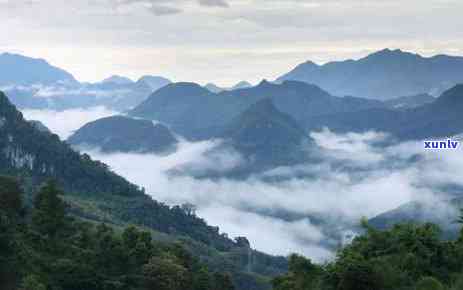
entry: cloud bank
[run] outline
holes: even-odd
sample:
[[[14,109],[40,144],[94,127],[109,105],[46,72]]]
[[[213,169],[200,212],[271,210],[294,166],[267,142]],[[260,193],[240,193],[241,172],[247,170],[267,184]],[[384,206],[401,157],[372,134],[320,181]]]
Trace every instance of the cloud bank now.
[[[176,152],[166,156],[121,153],[103,154],[96,149],[84,150],[93,157],[108,164],[114,171],[141,186],[155,199],[171,204],[194,203],[198,208],[197,213],[212,225],[218,225],[222,231],[232,236],[247,236],[254,248],[273,254],[285,255],[294,252],[304,254],[317,261],[323,261],[332,257],[334,248],[347,238],[362,217],[372,217],[414,200],[432,206],[435,215],[447,219],[452,213],[444,201],[449,198],[446,186],[463,187],[463,150],[441,152],[424,150],[421,142],[396,143],[390,136],[376,132],[336,134],[328,130],[311,133],[315,145],[307,149],[308,154],[316,154],[323,157],[321,162],[287,167],[280,167],[239,180],[227,178],[197,178],[187,175],[179,175],[178,172],[206,172],[212,170],[222,173],[242,164],[243,160],[239,154],[229,149],[223,150],[220,139],[193,143],[181,141]],[[73,118],[81,121],[71,124],[62,120],[71,112],[57,113],[44,112],[41,116],[28,113],[58,131],[64,137],[86,120],[96,117],[96,112],[102,115],[111,113],[99,110],[89,115],[86,111],[72,112]]]

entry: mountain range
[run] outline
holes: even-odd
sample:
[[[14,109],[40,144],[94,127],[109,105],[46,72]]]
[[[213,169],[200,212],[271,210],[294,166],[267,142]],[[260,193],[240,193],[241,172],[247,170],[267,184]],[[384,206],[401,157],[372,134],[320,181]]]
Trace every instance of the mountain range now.
[[[463,107],[463,85],[457,85],[446,91],[438,98],[433,102],[416,108],[405,110],[393,110],[389,108],[375,108],[359,111],[354,113],[346,112],[348,113],[333,114],[311,118],[306,124],[306,129],[313,131],[326,127],[337,132],[362,132],[372,130],[387,132],[401,139],[407,140],[414,139],[421,139],[443,137],[449,137],[463,133],[463,121],[461,114]]]
[[[137,105],[145,99],[154,91],[170,83],[168,79],[156,76],[143,76],[135,82],[126,77],[115,75],[96,83],[80,83],[70,73],[51,65],[47,61],[14,54],[5,53],[0,55],[0,66],[4,73],[0,73],[0,88],[9,95],[10,100],[18,107],[24,109],[47,109],[60,110],[96,106],[102,106],[119,111],[124,111]]]
[[[308,61],[297,66],[289,72],[279,77],[276,81],[281,82],[288,80],[296,80],[318,85],[332,94],[340,96],[348,95],[382,100],[386,100],[399,96],[415,95],[425,93],[437,96],[454,85],[463,82],[463,57],[443,55],[438,55],[431,57],[424,57],[417,54],[406,52],[398,49],[394,50],[386,49],[371,54],[358,60],[351,60],[331,62],[321,65]]]
[[[240,240],[235,241],[220,233],[219,228],[207,225],[205,221],[191,212],[191,206],[175,206],[171,207],[156,201],[144,193],[144,190],[133,184],[111,171],[107,165],[91,159],[90,155],[77,153],[66,143],[59,140],[58,136],[37,127],[36,123],[26,121],[20,113],[4,94],[0,92],[0,174],[15,176],[20,179],[27,193],[27,200],[31,201],[39,185],[52,177],[68,193],[64,197],[68,212],[80,219],[95,222],[103,222],[115,227],[134,224],[151,231],[154,238],[172,243],[180,242],[199,258],[217,271],[231,272],[237,289],[268,289],[270,277],[280,274],[288,268],[286,258],[270,256],[243,246]],[[252,255],[254,268],[240,262],[247,259]]]
[[[385,106],[383,102],[352,97],[339,98],[331,95],[317,86],[295,81],[286,81],[281,84],[274,84],[264,80],[259,85],[249,88],[213,93],[195,83],[173,83],[155,92],[142,103],[129,112],[129,115],[159,121],[170,126],[172,130],[188,138],[196,140],[207,139],[218,136],[225,130],[226,126],[252,105],[266,98],[270,99],[278,111],[289,115],[301,124],[305,124],[310,117],[343,112],[353,112],[365,109]]]

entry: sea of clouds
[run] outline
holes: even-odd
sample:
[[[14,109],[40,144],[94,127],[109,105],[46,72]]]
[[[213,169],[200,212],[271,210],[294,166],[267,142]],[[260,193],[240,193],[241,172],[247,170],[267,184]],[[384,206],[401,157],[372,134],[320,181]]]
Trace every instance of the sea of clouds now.
[[[306,151],[321,158],[321,162],[277,168],[242,179],[220,178],[195,178],[186,174],[171,174],[179,169],[189,169],[180,172],[216,170],[223,173],[246,162],[238,153],[228,149],[221,150],[221,139],[198,142],[181,141],[175,153],[168,155],[118,153],[110,154],[101,153],[98,149],[82,149],[93,157],[106,163],[116,172],[144,188],[153,198],[170,204],[193,203],[198,207],[197,213],[211,224],[219,226],[221,231],[233,236],[247,236],[254,248],[272,254],[285,255],[295,252],[307,255],[317,261],[323,261],[332,257],[334,248],[338,241],[333,232],[349,232],[349,227],[357,225],[362,217],[370,218],[411,201],[417,201],[428,204],[435,204],[448,198],[444,190],[447,185],[463,186],[463,156],[461,149],[454,151],[425,151],[421,142],[398,143],[386,134],[375,132],[337,134],[327,130],[310,133],[314,141]],[[64,140],[86,122],[117,113],[100,107],[86,110],[70,110],[62,112],[46,111],[23,111],[26,118],[41,121]],[[436,211],[432,214],[446,216],[454,214],[449,207],[441,207],[445,212]]]

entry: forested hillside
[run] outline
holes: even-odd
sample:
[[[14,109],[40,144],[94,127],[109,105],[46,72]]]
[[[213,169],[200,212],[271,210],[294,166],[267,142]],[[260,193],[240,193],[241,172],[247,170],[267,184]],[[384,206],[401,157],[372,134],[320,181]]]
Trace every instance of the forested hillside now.
[[[183,289],[206,290],[211,289],[234,290],[230,275],[212,271],[178,244],[167,244],[154,241],[150,232],[141,230],[133,226],[124,229],[114,228],[102,223],[92,223],[73,218],[66,214],[66,205],[60,197],[63,193],[53,182],[49,182],[42,187],[35,197],[32,207],[26,208],[22,201],[23,197],[20,186],[15,179],[0,176],[0,289],[5,290],[56,290],[60,289],[73,290],[101,290],[105,289],[144,290],[170,290]]]
[[[257,289],[268,288],[271,277],[280,274],[286,270],[286,260],[282,257],[273,257],[250,249],[231,239],[217,227],[211,226],[195,215],[192,205],[176,206],[172,207],[155,201],[142,190],[111,171],[108,166],[98,161],[93,161],[88,155],[75,152],[69,145],[59,140],[58,136],[38,130],[23,118],[21,113],[10,103],[5,95],[0,92],[0,173],[18,177],[25,192],[25,203],[30,204],[37,189],[43,182],[51,178],[68,194],[63,197],[67,204],[67,210],[72,216],[89,220],[93,222],[104,222],[113,226],[123,227],[133,223],[154,232],[156,238],[170,243],[180,241],[199,258],[216,269],[231,272],[233,280],[240,290],[251,286]],[[249,267],[249,255],[253,256],[253,266]]]
[[[431,224],[416,225],[412,224],[399,224],[388,230],[381,231],[374,229],[364,222],[365,233],[361,236],[356,237],[352,243],[338,251],[335,261],[322,265],[316,265],[306,258],[296,255],[290,256],[290,270],[288,274],[277,278],[273,281],[275,290],[398,290],[463,290],[463,231],[457,240],[453,241],[443,240],[438,226]],[[463,222],[463,218],[461,216],[458,222]]]

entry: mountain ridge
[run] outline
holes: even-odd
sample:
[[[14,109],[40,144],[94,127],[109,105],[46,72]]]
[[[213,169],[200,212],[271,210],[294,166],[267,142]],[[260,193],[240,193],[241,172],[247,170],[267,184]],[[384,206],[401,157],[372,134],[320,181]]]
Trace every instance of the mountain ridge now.
[[[318,65],[310,61],[298,65],[291,71],[277,78],[277,83],[286,80],[298,80],[318,85],[335,95],[353,95],[361,97],[385,100],[393,97],[428,93],[434,95],[438,95],[447,89],[458,83],[463,82],[463,57],[459,56],[437,55],[430,57],[424,57],[416,53],[412,53],[396,49],[385,49],[370,54],[357,60],[350,60],[331,62],[322,65]]]

